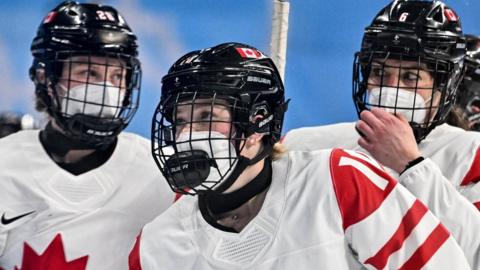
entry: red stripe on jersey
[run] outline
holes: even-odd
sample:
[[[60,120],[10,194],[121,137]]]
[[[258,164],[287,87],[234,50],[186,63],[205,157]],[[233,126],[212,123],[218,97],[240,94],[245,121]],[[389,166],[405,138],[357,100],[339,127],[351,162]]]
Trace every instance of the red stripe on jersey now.
[[[384,269],[386,265],[391,254],[400,249],[404,243],[405,239],[409,236],[415,227],[417,225],[428,210],[426,206],[419,201],[417,199],[404,216],[400,224],[395,232],[385,245],[373,256],[366,260],[364,264],[369,264],[373,266],[378,269]],[[418,268],[408,268],[411,269],[420,269]]]
[[[174,203],[178,201],[184,194],[182,193],[175,193],[174,202]],[[192,189],[186,188],[182,190],[185,192],[188,192]]]
[[[394,179],[385,172],[366,161],[355,157],[340,149],[334,149],[331,154],[330,161],[330,171],[332,178],[333,185],[342,217],[344,231],[350,226],[362,220],[378,209],[385,199],[393,189],[397,183]],[[382,190],[377,185],[358,169],[352,166],[340,166],[340,162],[341,158],[346,158],[355,160],[368,168],[375,174],[387,181],[386,187]]]
[[[476,208],[480,210],[480,202],[476,202],[474,203],[473,203]]]
[[[474,183],[478,182],[480,179],[480,149],[477,149],[477,151],[473,161],[468,172],[465,176],[461,183],[461,186],[463,186]]]
[[[140,261],[140,247],[141,231],[140,234],[137,236],[135,244],[129,255],[129,270],[142,270],[141,264]]]
[[[428,261],[448,239],[450,235],[446,228],[441,224],[439,224],[424,242],[404,264],[399,270],[417,269],[421,269]]]
[[[175,194],[174,202],[178,201],[182,196],[184,194],[178,193]]]

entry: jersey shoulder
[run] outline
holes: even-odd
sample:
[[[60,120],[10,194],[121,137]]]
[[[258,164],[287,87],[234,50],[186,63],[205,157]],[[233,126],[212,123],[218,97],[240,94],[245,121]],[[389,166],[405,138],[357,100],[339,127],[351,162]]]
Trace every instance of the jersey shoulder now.
[[[331,152],[330,161],[330,167],[331,179],[342,217],[344,230],[364,219],[379,209],[389,195],[396,186],[398,182],[392,177],[372,158],[362,153],[348,150],[339,149],[335,149]]]
[[[480,181],[480,132],[467,131],[454,127],[442,124],[440,132],[432,132],[432,136],[428,136],[426,141],[420,143],[420,150],[434,161],[442,170],[445,176],[455,185],[466,186]]]
[[[123,132],[119,133],[118,139],[123,145],[127,145],[133,148],[138,152],[145,153],[150,153],[150,144],[151,146],[150,140],[147,139],[137,134],[129,132]]]
[[[12,151],[11,154],[15,154],[22,150],[26,147],[30,147],[33,145],[37,145],[41,146],[39,138],[39,130],[22,130],[0,139],[0,152]]]
[[[458,144],[452,144],[450,151],[454,153],[446,153],[447,156],[459,157],[467,167],[464,171],[464,175],[462,178],[460,185],[465,186],[476,183],[480,181],[480,132],[467,131],[462,134],[464,136],[459,136],[458,141],[457,139]],[[461,149],[457,149],[454,145],[458,145]]]
[[[195,212],[198,211],[197,204],[197,197],[189,196],[183,196],[174,204],[150,222],[146,224],[142,230],[142,236],[141,243],[158,249],[167,246],[166,242],[171,241],[173,242],[178,241],[183,242],[187,239],[189,239],[189,232],[198,229],[195,225],[196,224],[193,219],[195,218]],[[164,242],[159,246],[156,239],[163,239]]]
[[[192,231],[189,224],[194,224],[192,219],[196,216],[191,212],[196,201],[196,197],[183,197],[163,213],[151,222],[144,226],[138,238],[136,243],[131,252],[129,258],[130,269],[175,269],[178,265],[178,261],[182,261],[182,266],[186,269],[196,269],[193,265],[198,252],[198,248],[194,243],[195,231]],[[177,258],[173,261],[171,258]]]
[[[175,194],[166,181],[155,163],[151,154],[151,145],[149,140],[137,134],[127,132],[123,132],[119,134],[118,149],[114,152],[108,164],[110,170],[123,172],[120,176],[128,181],[132,187],[143,190],[149,194],[149,197],[156,197],[157,204],[169,206],[174,202]]]
[[[348,122],[322,126],[301,128],[292,130],[287,133],[281,142],[290,150],[295,150],[310,151],[314,150],[339,147],[352,149],[357,144],[358,134],[355,129],[355,122]]]
[[[34,169],[33,164],[40,163],[44,165],[45,161],[48,157],[41,144],[39,138],[39,130],[26,130],[24,131],[20,131],[0,139],[0,175],[20,173],[27,173],[27,171]]]
[[[112,156],[112,163],[118,165],[123,166],[133,164],[142,167],[143,169],[150,170],[156,174],[159,173],[158,169],[155,165],[151,154],[150,141],[143,137],[139,135],[133,133],[125,132],[121,132],[118,137],[117,149],[115,151]]]
[[[344,229],[358,222],[377,210],[397,184],[396,180],[389,175],[374,159],[363,153],[339,148],[310,151],[288,151],[288,157],[275,162],[275,167],[280,171],[279,176],[287,174],[287,196],[320,196],[332,198],[338,205],[343,221]]]

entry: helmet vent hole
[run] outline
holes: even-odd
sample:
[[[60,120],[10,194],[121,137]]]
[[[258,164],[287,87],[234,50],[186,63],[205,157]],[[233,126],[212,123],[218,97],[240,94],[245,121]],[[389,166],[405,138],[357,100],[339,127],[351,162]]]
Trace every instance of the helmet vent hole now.
[[[436,21],[440,23],[443,23],[443,16],[441,11],[441,7],[440,6],[438,7],[432,12],[433,16],[432,18],[435,22]]]
[[[67,11],[67,15],[74,17],[74,16],[78,16],[79,14],[74,10],[70,9]]]
[[[218,82],[219,84],[227,86],[236,87],[240,86],[240,80],[235,78],[225,78],[227,79],[223,79]]]

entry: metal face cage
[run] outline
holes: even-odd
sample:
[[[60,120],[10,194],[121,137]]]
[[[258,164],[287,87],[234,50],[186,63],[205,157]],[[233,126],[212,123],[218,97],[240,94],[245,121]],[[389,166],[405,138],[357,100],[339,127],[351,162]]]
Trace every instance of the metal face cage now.
[[[50,113],[69,136],[89,144],[102,144],[114,139],[128,124],[134,116],[139,104],[141,73],[140,65],[137,59],[118,53],[94,53],[87,51],[61,51],[55,53],[55,58],[42,64],[45,71],[44,81],[38,83],[44,86],[37,88]]]
[[[364,51],[355,53],[353,81],[353,98],[358,115],[361,111],[375,107],[381,108],[394,114],[401,114],[406,117],[414,131],[417,141],[421,140],[437,125],[444,121],[454,101],[456,86],[452,86],[453,68],[451,62],[419,56],[415,57],[407,54],[381,51]]]
[[[249,125],[249,109],[247,105],[231,96],[222,96],[213,91],[184,91],[169,95],[161,101],[155,112],[152,125],[152,152],[154,159],[174,192],[193,195],[215,189],[225,179],[230,175],[238,162],[245,140],[245,135]]]

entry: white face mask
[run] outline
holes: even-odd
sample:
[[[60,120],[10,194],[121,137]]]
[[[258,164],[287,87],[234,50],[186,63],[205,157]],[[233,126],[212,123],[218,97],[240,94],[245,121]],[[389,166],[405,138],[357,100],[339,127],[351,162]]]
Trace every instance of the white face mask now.
[[[181,133],[176,140],[176,144],[178,151],[183,151],[202,150],[207,153],[208,157],[213,159],[216,166],[212,165],[208,177],[204,180],[203,184],[209,188],[210,188],[221,181],[227,178],[233,170],[234,165],[237,160],[236,152],[234,146],[226,136],[218,132],[200,131],[202,132],[191,132],[191,137],[189,132]]]
[[[422,96],[412,91],[404,90],[391,87],[383,87],[381,88],[375,88],[370,90],[368,103],[372,106],[386,106],[381,108],[388,112],[400,114],[406,117],[409,122],[415,122],[420,124],[424,123],[429,104],[426,107],[426,103],[431,99],[425,101]]]
[[[110,82],[106,82],[104,87],[103,83],[89,84],[85,84],[77,86],[68,90],[65,86],[58,84],[66,93],[61,102],[62,113],[64,113],[68,115],[81,114],[104,117],[113,117],[118,116],[122,106],[124,97],[124,92],[118,87],[113,86]]]

